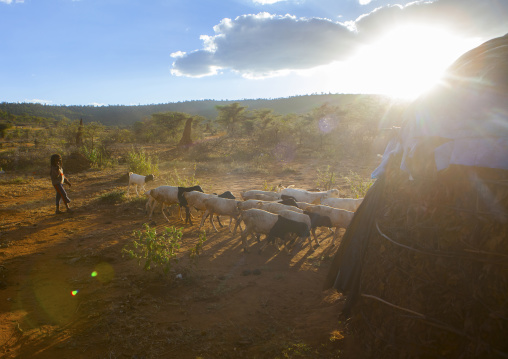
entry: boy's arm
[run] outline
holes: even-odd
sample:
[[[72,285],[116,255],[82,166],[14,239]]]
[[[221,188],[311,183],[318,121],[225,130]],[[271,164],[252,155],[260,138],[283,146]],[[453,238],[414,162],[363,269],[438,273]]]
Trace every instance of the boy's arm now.
[[[70,182],[69,181],[65,175],[64,177],[64,183],[65,183],[71,187],[72,186]]]

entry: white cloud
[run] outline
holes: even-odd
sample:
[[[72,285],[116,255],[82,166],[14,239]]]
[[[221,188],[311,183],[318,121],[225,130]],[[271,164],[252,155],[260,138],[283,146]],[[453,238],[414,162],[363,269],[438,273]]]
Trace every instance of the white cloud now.
[[[103,103],[92,102],[94,103],[89,103],[90,106],[100,107],[105,106],[107,105]]]
[[[372,1],[370,0],[359,0],[359,4],[362,5],[367,5]]]
[[[12,0],[0,0],[0,4],[1,3],[11,4],[12,2]]]
[[[13,3],[13,0],[0,0],[0,3],[10,4]],[[15,0],[15,3],[24,3],[24,0]]]
[[[309,69],[349,59],[364,45],[380,39],[393,29],[401,26],[422,24],[428,26],[443,28],[466,37],[489,38],[502,35],[508,31],[508,1],[494,0],[443,0],[427,1],[419,0],[405,6],[397,5],[382,7],[353,21],[337,22],[320,18],[299,18],[289,15],[284,16],[261,13],[254,15],[243,15],[233,19],[224,19],[214,27],[214,36],[202,35],[203,48],[187,53],[180,51],[174,53],[175,60],[172,66],[172,74],[182,76],[199,77],[217,74],[221,70],[231,70],[249,78],[271,76],[284,73]]]

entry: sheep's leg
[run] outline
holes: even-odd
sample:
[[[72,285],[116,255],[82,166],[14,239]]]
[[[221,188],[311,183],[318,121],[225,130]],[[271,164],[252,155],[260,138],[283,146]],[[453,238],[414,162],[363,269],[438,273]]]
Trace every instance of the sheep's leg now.
[[[136,183],[135,186],[136,196],[139,197],[138,186]]]
[[[241,216],[237,216],[236,218],[235,216],[235,231],[233,231],[233,235],[235,234],[236,230],[236,229],[239,225],[241,231],[242,229],[241,223],[242,221],[240,217]],[[230,218],[233,219],[233,217]],[[230,224],[231,226],[231,221]]]
[[[246,242],[247,236],[250,234],[247,227],[241,234],[241,239],[244,250],[247,254],[249,251],[249,249],[247,247],[247,240]]]
[[[287,255],[291,255],[291,250],[289,248],[289,243],[286,241],[284,244],[284,249]]]
[[[188,224],[193,225],[192,222],[192,217],[190,213],[190,209],[187,205],[185,208],[186,216],[185,220],[185,224],[190,223]]]
[[[238,227],[240,227],[240,231],[242,231],[241,224],[242,220],[240,216],[239,219],[238,217],[233,231],[233,235],[235,235]]]
[[[157,205],[156,204],[155,200],[150,196],[145,206],[145,214],[148,214],[153,206]]]
[[[313,228],[312,230],[311,228],[312,236],[314,239],[317,245],[319,246],[320,244],[316,234],[316,228]],[[309,238],[309,246],[311,243],[311,238]]]
[[[156,202],[154,198],[152,202],[152,203],[149,204],[147,201],[147,205],[151,206],[150,207],[149,216],[150,221],[152,219],[152,215],[155,208],[157,204],[157,200]],[[150,198],[149,202],[151,200]]]
[[[264,249],[265,249],[269,242],[269,241],[274,240],[269,236],[268,235],[265,239],[265,241],[262,245],[258,252],[260,255]],[[258,236],[258,240],[259,242],[259,238]],[[259,234],[258,235],[259,237]]]
[[[214,228],[215,232],[219,232],[218,231],[214,223],[213,218],[213,213],[210,213],[210,219],[209,219],[212,226]]]
[[[224,227],[222,224],[220,220],[220,216],[218,214],[216,217],[218,222],[220,226],[220,227]]]
[[[166,215],[164,211],[165,203],[162,203],[162,213],[165,218],[169,223],[170,221]]]
[[[230,219],[228,229],[230,233],[232,232],[231,229],[231,225],[233,221],[233,217],[235,216],[230,216]],[[235,218],[237,218],[236,216]]]
[[[203,225],[205,220],[208,216],[210,213],[208,209],[206,210],[205,211],[201,220],[201,222],[199,228],[200,230]]]
[[[339,227],[335,227],[335,231],[332,241],[332,243],[336,243],[335,242],[338,236],[339,232]]]

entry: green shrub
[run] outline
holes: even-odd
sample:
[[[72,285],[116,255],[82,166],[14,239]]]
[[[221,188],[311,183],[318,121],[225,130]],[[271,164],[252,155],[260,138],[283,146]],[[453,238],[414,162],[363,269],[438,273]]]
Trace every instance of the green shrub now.
[[[146,153],[143,149],[137,150],[133,148],[131,151],[129,151],[127,160],[128,162],[129,171],[139,174],[158,174],[158,165],[154,159]]]
[[[126,200],[126,192],[123,190],[117,190],[104,194],[99,197],[99,200],[104,203],[118,203],[122,202]]]
[[[112,165],[113,162],[110,155],[108,153],[105,148],[98,147],[90,148],[83,146],[81,148],[81,152],[86,159],[87,159],[90,164],[91,168],[101,168],[107,166]]]
[[[372,181],[362,179],[360,175],[354,171],[350,170],[348,176],[343,177],[345,181],[349,184],[351,190],[356,198],[363,198],[373,183]]]
[[[206,232],[203,230],[199,235],[197,244],[189,250],[189,257],[191,264],[196,265],[204,243],[206,240]]]
[[[22,184],[26,184],[32,182],[34,178],[32,177],[17,177],[9,179],[1,180],[0,179],[0,184],[4,185],[11,184],[16,184],[18,185]],[[0,169],[1,171],[1,167]]]
[[[335,173],[332,171],[330,171],[330,165],[329,165],[323,170],[317,170],[317,175],[316,186],[320,188],[324,188],[324,190],[329,190],[335,187],[336,181]]]
[[[170,174],[168,179],[166,180],[166,184],[168,185],[182,187],[191,187],[196,185],[200,185],[200,181],[196,178],[196,170],[197,166],[195,163],[193,167],[193,172],[188,176],[181,176],[176,168],[173,170],[173,174]]]
[[[168,275],[173,265],[178,263],[177,253],[180,248],[180,241],[183,235],[182,228],[178,229],[174,227],[166,227],[162,234],[157,234],[156,228],[150,228],[149,224],[144,224],[144,231],[134,231],[133,235],[137,238],[122,248],[122,253],[132,259],[137,259],[139,266],[144,260],[143,268],[148,271],[156,267],[160,267],[165,275]]]

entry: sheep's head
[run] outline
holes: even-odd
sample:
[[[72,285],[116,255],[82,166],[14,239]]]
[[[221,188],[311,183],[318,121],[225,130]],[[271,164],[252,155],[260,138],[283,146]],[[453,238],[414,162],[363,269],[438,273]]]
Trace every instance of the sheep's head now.
[[[145,176],[145,182],[149,182],[154,180],[154,175],[152,174]]]

